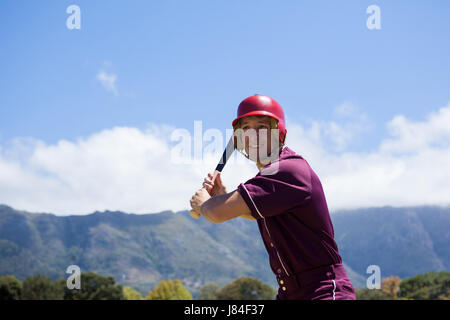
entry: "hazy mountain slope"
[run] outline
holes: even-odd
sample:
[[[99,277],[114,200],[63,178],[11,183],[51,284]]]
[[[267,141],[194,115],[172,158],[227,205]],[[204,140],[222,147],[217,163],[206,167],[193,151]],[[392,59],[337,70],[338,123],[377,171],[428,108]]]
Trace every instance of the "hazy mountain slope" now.
[[[380,265],[382,276],[397,275],[402,278],[429,271],[448,270],[450,259],[450,209],[433,207],[400,208],[384,207],[338,212],[332,216],[336,237],[341,254],[346,262],[359,274],[365,274],[368,265]]]
[[[70,264],[76,264],[84,271],[93,271],[106,275],[112,275],[120,283],[132,286],[145,294],[160,280],[178,278],[194,293],[205,283],[210,281],[225,284],[240,276],[246,275],[256,277],[269,284],[277,286],[269,267],[267,254],[263,246],[256,223],[242,219],[235,219],[222,224],[212,224],[203,219],[195,220],[189,217],[188,211],[173,213],[169,211],[156,214],[137,215],[118,212],[98,212],[83,216],[57,216],[50,214],[35,214],[15,210],[7,206],[0,205],[0,274],[14,274],[20,279],[38,273],[46,274],[53,278],[67,277],[65,270]],[[450,265],[450,210],[435,207],[397,208],[386,207],[337,212],[332,215],[336,239],[350,278],[357,288],[365,285],[367,265],[375,264],[381,267],[382,276],[397,275],[401,277],[408,277],[427,271],[448,270]]]

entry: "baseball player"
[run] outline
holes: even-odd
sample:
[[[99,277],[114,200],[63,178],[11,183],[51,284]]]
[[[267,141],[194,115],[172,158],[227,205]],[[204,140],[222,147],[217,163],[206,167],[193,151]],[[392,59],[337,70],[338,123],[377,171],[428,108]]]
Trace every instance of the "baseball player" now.
[[[235,148],[257,164],[259,171],[256,176],[238,186],[236,190],[228,193],[218,173],[214,179],[211,173],[205,178],[202,189],[198,190],[191,199],[191,209],[213,223],[219,223],[238,217],[256,220],[269,258],[270,266],[276,277],[279,285],[277,300],[354,300],[355,296],[353,287],[346,273],[334,237],[334,232],[321,182],[306,160],[285,145],[286,131],[284,113],[281,106],[272,98],[262,95],[253,95],[242,101],[238,107],[237,118],[232,122],[235,133]]]

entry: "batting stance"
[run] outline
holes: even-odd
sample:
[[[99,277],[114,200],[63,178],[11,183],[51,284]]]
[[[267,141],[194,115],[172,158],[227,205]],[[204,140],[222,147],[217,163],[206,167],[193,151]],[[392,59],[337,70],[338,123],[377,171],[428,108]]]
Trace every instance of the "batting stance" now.
[[[220,177],[220,171],[209,175],[205,178],[202,189],[198,190],[191,199],[192,214],[201,215],[211,222],[219,223],[238,217],[257,221],[260,232],[269,257],[270,266],[276,277],[279,285],[277,300],[294,299],[310,300],[315,299],[332,300],[355,299],[354,289],[344,269],[334,236],[334,232],[321,182],[304,158],[285,146],[286,130],[284,113],[281,106],[272,98],[262,95],[253,95],[242,101],[238,108],[237,117],[232,123],[235,132],[234,139],[234,147],[248,158],[256,163],[259,170],[255,177],[239,185],[237,189],[228,193]]]

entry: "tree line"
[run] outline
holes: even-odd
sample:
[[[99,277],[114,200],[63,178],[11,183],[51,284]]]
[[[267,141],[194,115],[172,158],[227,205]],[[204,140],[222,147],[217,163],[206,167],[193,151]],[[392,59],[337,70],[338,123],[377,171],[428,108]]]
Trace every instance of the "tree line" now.
[[[21,283],[14,275],[0,276],[0,300],[194,300],[193,296],[185,287],[179,279],[162,281],[144,296],[132,287],[117,284],[113,277],[100,275],[93,272],[81,273],[81,290],[68,289],[66,279],[51,280],[48,276],[38,275],[25,278]],[[450,272],[430,272],[401,280],[397,277],[389,277],[382,279],[381,289],[355,289],[357,300],[386,300],[403,299],[426,300],[450,300]],[[196,299],[203,300],[270,300],[275,299],[276,293],[275,289],[257,279],[249,277],[240,277],[222,287],[213,282],[205,284],[200,290]]]
[[[162,281],[151,290],[146,296],[142,296],[140,292],[129,286],[123,286],[116,283],[114,278],[110,276],[103,276],[90,271],[86,273],[81,273],[81,289],[68,289],[66,279],[51,280],[48,276],[40,275],[31,276],[26,278],[21,282],[14,275],[0,276],[0,300],[194,300],[193,296],[185,287],[179,279],[169,280]],[[241,277],[222,287],[214,283],[209,283],[202,287],[197,299],[208,300],[214,299],[229,300],[243,300],[247,299],[256,300],[265,300],[274,299],[276,292],[272,287],[263,283],[257,279],[249,277]]]
[[[429,272],[400,280],[399,277],[393,276],[381,279],[381,289],[369,289],[367,288],[355,290],[356,298],[360,300],[450,300],[450,272],[443,271],[439,272]]]

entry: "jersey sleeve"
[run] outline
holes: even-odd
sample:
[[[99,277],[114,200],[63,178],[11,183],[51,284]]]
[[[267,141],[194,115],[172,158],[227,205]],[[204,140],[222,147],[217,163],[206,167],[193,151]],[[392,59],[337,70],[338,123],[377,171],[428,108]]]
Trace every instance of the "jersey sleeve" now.
[[[311,175],[308,169],[303,166],[295,165],[286,165],[274,175],[258,175],[244,183],[240,184],[237,189],[251,211],[253,218],[260,219],[286,213],[291,209],[301,206],[306,206],[311,199]]]

